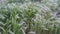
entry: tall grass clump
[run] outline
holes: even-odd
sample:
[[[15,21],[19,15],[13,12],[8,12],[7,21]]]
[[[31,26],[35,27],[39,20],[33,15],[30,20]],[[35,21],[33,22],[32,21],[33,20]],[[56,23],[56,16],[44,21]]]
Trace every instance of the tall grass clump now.
[[[60,7],[59,9],[60,5],[59,0],[54,0],[56,1],[52,0],[42,0],[40,4],[39,5],[39,1],[38,3],[36,2],[31,2],[31,0],[9,0],[3,3],[6,3],[2,5],[1,3],[0,6],[0,34],[33,34],[31,33],[36,34],[60,34],[60,19],[55,16],[53,16],[54,14],[52,16],[52,12],[55,12],[60,11],[60,9],[59,11]],[[54,1],[54,2],[53,3],[53,1]],[[20,3],[21,3],[21,4],[20,5]]]

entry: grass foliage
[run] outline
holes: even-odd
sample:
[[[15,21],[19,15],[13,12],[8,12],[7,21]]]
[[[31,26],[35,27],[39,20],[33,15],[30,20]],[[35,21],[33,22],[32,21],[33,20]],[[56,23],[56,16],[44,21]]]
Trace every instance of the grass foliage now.
[[[54,0],[51,0],[51,1],[50,0],[42,0],[40,4],[36,2],[30,2],[28,1],[28,2],[24,2],[21,6],[19,3],[15,2],[15,0],[9,0],[9,2],[8,1],[7,2],[5,2],[6,5],[0,5],[0,32],[1,34],[27,34],[28,32],[31,32],[31,33],[34,32],[35,34],[60,34],[60,21],[59,21],[60,20],[59,18],[58,19],[56,17],[52,16],[51,12],[57,12],[60,11],[59,9],[60,9],[59,7],[60,7],[60,2],[59,2],[60,0],[55,0],[55,1]],[[19,1],[20,2],[20,0]],[[23,1],[25,1],[23,0]],[[18,0],[17,0],[18,1]],[[7,3],[7,4],[6,3]],[[28,29],[27,28],[28,28]],[[27,32],[27,33],[26,32]]]

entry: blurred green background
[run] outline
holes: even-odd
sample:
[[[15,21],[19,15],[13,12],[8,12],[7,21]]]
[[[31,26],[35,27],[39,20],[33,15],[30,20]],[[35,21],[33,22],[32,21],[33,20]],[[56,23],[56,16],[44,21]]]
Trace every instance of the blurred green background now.
[[[0,0],[0,34],[60,34],[60,0]]]

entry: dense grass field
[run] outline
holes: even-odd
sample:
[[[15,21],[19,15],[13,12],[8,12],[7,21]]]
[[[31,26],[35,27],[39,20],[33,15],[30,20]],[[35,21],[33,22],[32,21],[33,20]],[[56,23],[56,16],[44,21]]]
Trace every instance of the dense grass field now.
[[[0,0],[0,34],[60,34],[60,0]]]

